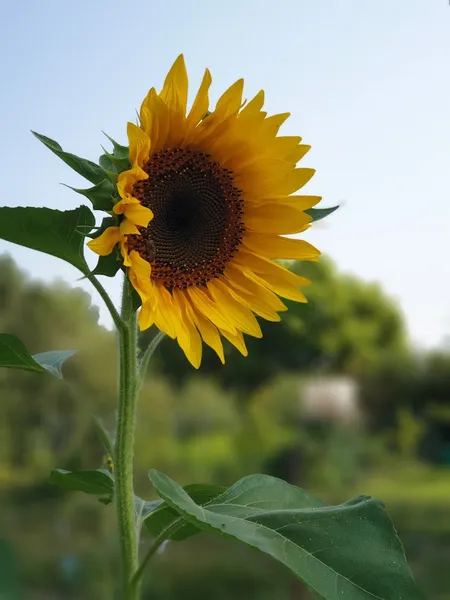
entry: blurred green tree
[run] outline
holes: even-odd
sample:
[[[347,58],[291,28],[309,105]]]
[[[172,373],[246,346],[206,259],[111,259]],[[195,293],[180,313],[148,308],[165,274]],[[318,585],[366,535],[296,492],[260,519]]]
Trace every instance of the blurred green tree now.
[[[91,297],[84,291],[72,288],[63,282],[47,284],[31,280],[18,270],[11,258],[0,257],[0,331],[16,335],[23,341],[32,354],[48,350],[71,349],[77,350],[77,354],[68,361],[64,368],[67,383],[51,377],[4,369],[0,369],[0,393],[2,401],[2,417],[0,424],[0,483],[13,487],[30,486],[33,482],[41,482],[56,464],[96,464],[101,458],[101,447],[93,437],[92,418],[94,411],[113,410],[115,381],[114,374],[115,351],[113,334],[98,325],[98,309],[91,307]]]

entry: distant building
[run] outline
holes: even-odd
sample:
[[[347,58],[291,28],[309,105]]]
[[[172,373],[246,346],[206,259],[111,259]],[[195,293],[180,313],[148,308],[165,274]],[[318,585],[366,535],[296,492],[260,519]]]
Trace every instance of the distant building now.
[[[359,405],[359,387],[355,380],[347,376],[316,376],[310,377],[303,381],[300,392],[301,412],[302,416],[308,419],[346,423],[350,424],[360,422],[361,418],[361,413]]]

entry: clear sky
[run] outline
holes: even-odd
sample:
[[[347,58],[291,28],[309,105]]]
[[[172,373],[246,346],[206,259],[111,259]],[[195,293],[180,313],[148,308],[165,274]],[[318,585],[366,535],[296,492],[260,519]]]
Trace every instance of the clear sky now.
[[[58,184],[64,182],[77,187],[89,187],[30,134],[30,128],[57,140],[66,150],[96,160],[105,141],[101,129],[125,143],[126,121],[135,119],[135,111],[150,86],[159,87],[177,54],[184,52],[193,93],[206,66],[213,70],[213,101],[224,88],[240,77],[246,78],[246,98],[265,88],[268,111],[293,113],[283,129],[287,134],[300,135],[313,147],[302,163],[318,169],[306,192],[323,196],[324,206],[342,202],[344,207],[321,227],[310,231],[307,238],[335,260],[339,268],[368,280],[377,280],[402,305],[413,340],[422,345],[437,345],[450,331],[450,54],[450,8],[448,0],[196,0],[146,1],[90,0],[21,0],[0,3],[0,71],[2,92],[0,96],[0,159],[3,175],[1,204],[46,206],[65,210],[79,205],[81,197]],[[80,273],[59,260],[0,241],[0,251],[11,252],[22,268],[43,279],[59,277],[75,283]],[[113,294],[118,299],[118,284],[112,284]]]

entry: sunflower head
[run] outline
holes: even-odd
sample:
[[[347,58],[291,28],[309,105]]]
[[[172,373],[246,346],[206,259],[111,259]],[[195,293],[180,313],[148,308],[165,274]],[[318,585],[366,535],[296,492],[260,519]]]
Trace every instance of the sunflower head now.
[[[295,194],[314,174],[313,169],[296,167],[310,147],[301,143],[301,137],[278,135],[280,127],[288,117],[288,113],[269,116],[263,111],[264,93],[260,91],[248,104],[242,101],[243,80],[236,81],[219,99],[214,110],[209,109],[210,72],[206,71],[191,107],[187,110],[188,81],[184,60],[181,55],[173,65],[159,94],[153,87],[142,103],[138,125],[128,124],[129,154],[130,167],[120,173],[117,179],[118,200],[112,209],[118,221],[87,245],[100,256],[109,255],[118,247],[130,280],[142,301],[139,317],[141,331],[154,325],[177,341],[194,367],[200,366],[203,342],[212,347],[224,363],[222,337],[228,339],[243,355],[247,354],[243,334],[261,337],[261,330],[255,315],[271,321],[280,321],[279,313],[287,309],[279,297],[302,302],[307,300],[299,288],[310,282],[277,264],[274,259],[316,260],[320,252],[304,240],[284,236],[302,232],[309,227],[311,217],[306,211],[319,202],[320,197]]]

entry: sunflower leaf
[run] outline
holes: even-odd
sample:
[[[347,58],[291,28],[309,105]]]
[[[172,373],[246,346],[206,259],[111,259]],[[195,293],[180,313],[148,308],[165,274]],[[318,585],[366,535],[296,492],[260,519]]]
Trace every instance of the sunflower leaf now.
[[[264,475],[246,476],[210,502],[202,506],[195,502],[183,488],[163,473],[152,470],[150,478],[159,495],[184,520],[200,529],[216,532],[241,541],[268,554],[289,568],[312,589],[327,600],[360,600],[398,598],[413,600],[423,600],[423,596],[416,586],[406,562],[402,546],[382,504],[372,498],[360,497],[336,506],[329,507],[312,498],[303,490],[278,479]]]
[[[75,350],[65,350],[61,351],[48,351],[33,355],[33,359],[38,363],[46,370],[57,378],[63,379],[62,366],[66,360],[75,354]]]
[[[77,188],[64,184],[65,186],[89,199],[92,203],[94,210],[101,210],[110,211],[112,208],[114,203],[114,199],[117,195],[116,188],[110,179],[106,178],[101,181],[101,182],[90,188],[82,189]]]
[[[0,367],[14,368],[31,371],[39,373],[45,373],[46,371],[44,367],[38,362],[30,354],[21,340],[15,336],[9,334],[1,333],[0,336]]]
[[[40,373],[50,373],[59,379],[63,379],[61,368],[64,362],[76,352],[74,351],[53,351],[45,352],[34,355],[30,354],[21,340],[13,335],[2,333],[0,335],[0,367],[15,368]]]
[[[49,478],[49,482],[54,485],[73,491],[81,491],[90,494],[101,496],[99,499],[102,503],[106,504],[112,501],[114,490],[114,480],[111,474],[105,469],[77,471],[69,471],[61,469],[57,469],[52,471]]]
[[[339,208],[339,205],[335,205],[337,206],[326,208],[311,208],[304,211],[306,213],[312,217],[312,221],[314,222],[322,219],[326,217],[335,211]]]
[[[192,523],[187,522],[183,517],[166,502],[160,502],[152,507],[152,510],[147,512],[143,517],[146,528],[152,537],[158,537],[164,534],[165,531],[170,532],[167,538],[176,541],[181,541],[196,534],[202,532],[201,528]],[[208,484],[191,484],[183,488],[186,493],[200,506],[205,506],[215,498],[224,492],[226,488],[220,486]]]
[[[57,142],[45,136],[32,131],[33,135],[70,167],[79,174],[94,184],[100,183],[105,177],[105,173],[101,166],[87,159],[81,158],[73,154],[65,152]]]
[[[62,259],[76,267],[86,275],[89,271],[83,253],[84,233],[90,231],[95,223],[94,214],[85,206],[81,206],[74,210],[66,211],[53,210],[48,208],[26,207],[0,207],[0,238],[10,242],[42,252]]]

